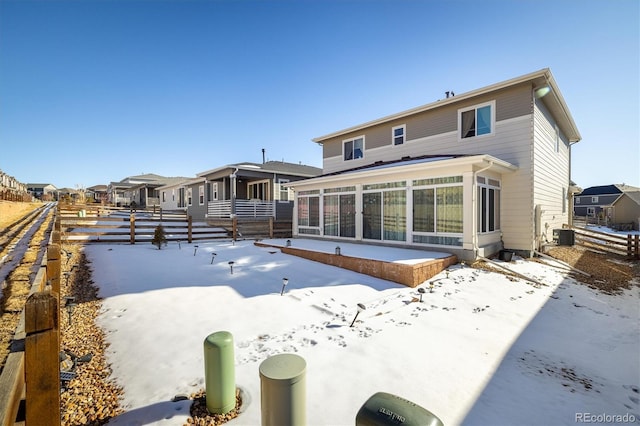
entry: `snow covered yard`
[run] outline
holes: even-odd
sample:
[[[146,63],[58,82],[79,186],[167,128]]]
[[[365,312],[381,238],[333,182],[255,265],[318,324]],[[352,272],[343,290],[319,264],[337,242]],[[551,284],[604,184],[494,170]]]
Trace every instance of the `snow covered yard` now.
[[[576,420],[598,415],[627,415],[640,423],[640,302],[638,285],[618,296],[605,295],[575,282],[560,270],[517,258],[509,267],[546,284],[540,288],[527,281],[458,265],[434,277],[434,292],[426,282],[422,303],[416,289],[280,253],[277,249],[254,246],[251,241],[171,245],[160,251],[151,245],[90,245],[84,249],[93,267],[93,279],[105,299],[99,321],[108,336],[107,359],[113,367],[113,377],[124,387],[126,412],[109,423],[127,425],[180,425],[187,421],[191,401],[170,402],[176,394],[191,394],[204,387],[203,339],[211,333],[224,330],[234,334],[237,384],[246,395],[241,414],[230,425],[260,425],[260,362],[277,353],[297,353],[307,361],[307,420],[310,425],[353,425],[358,408],[373,394],[382,390],[410,400],[435,413],[446,424],[575,424]],[[437,256],[441,254],[340,243],[343,252],[358,251],[365,257],[407,262],[411,256]],[[350,328],[358,302],[367,306]],[[289,278],[284,295],[280,297],[284,277]]]

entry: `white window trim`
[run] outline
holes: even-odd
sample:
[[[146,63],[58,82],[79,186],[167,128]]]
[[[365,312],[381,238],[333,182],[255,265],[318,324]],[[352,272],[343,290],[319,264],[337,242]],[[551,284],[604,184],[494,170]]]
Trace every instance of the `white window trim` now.
[[[290,183],[290,179],[282,178],[278,178],[277,183],[277,190],[275,196],[277,197],[276,200],[280,203],[288,203],[293,200],[294,196],[294,194],[291,188],[283,188],[282,184],[285,184]],[[282,192],[286,192],[287,194],[287,200],[282,200],[281,195],[282,197]]]
[[[459,142],[474,140],[481,138],[490,137],[495,135],[496,119],[496,104],[495,99],[491,101],[487,102],[459,109],[458,108],[457,115],[457,138]],[[472,110],[476,110],[486,106],[490,106],[491,112],[491,130],[489,133],[481,135],[476,135],[472,137],[463,138],[461,133],[462,127],[462,113]],[[476,130],[477,128],[477,118],[476,120]]]
[[[199,199],[199,205],[201,206],[205,204],[204,196],[205,192],[204,189],[204,185],[199,185],[198,189],[199,195],[198,193]]]
[[[597,196],[592,196],[591,199],[591,203],[598,203],[599,201],[599,197]]]
[[[398,146],[403,145],[405,144],[407,140],[406,133],[406,124],[396,126],[392,127],[391,132],[391,142],[392,146]],[[395,134],[395,130],[397,129],[401,129],[403,130],[402,135],[402,143],[400,144],[396,144],[395,141],[396,138]]]
[[[366,142],[365,135],[359,135],[361,136],[357,136],[342,140],[342,157],[341,157],[343,162],[351,162],[359,160],[363,160],[365,157]],[[352,142],[359,139],[362,139],[362,157],[360,158],[354,158],[350,160],[345,160],[345,146],[347,142]]]

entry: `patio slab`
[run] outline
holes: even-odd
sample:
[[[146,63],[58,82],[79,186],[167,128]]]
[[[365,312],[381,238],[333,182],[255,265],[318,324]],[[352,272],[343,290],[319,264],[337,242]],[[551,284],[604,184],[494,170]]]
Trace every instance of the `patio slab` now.
[[[455,264],[459,261],[455,255],[444,253],[392,247],[306,239],[291,239],[287,240],[261,240],[253,243],[258,246],[279,248],[282,252],[315,261],[365,274],[411,287],[416,287],[442,271],[451,265]],[[340,254],[336,254],[336,247],[340,247]],[[286,241],[292,242],[289,246]]]

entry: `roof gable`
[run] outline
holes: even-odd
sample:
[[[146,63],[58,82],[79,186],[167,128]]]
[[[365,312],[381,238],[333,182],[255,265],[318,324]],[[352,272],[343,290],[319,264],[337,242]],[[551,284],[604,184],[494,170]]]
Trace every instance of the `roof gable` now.
[[[345,129],[312,139],[312,141],[321,144],[330,139],[350,133],[361,131],[367,128],[392,121],[459,103],[478,96],[487,94],[525,83],[529,83],[533,92],[534,88],[547,85],[551,88],[550,94],[541,99],[545,104],[571,142],[577,142],[581,140],[581,136],[549,68],[541,70],[482,88],[450,97],[398,113],[390,115]]]

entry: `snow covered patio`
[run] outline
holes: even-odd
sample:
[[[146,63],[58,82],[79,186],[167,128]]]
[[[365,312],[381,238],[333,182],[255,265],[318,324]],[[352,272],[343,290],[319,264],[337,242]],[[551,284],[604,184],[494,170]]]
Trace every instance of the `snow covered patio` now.
[[[338,242],[323,240],[296,239],[272,240],[264,242],[255,242],[258,246],[279,248],[283,253],[290,254],[312,260],[391,281],[411,287],[415,287],[441,272],[447,267],[457,263],[457,257],[451,254],[421,250]]]
[[[252,241],[171,244],[161,251],[150,244],[125,245],[97,244],[85,247],[104,306],[98,320],[110,345],[105,351],[116,381],[124,387],[126,412],[109,423],[117,425],[182,425],[188,420],[191,401],[171,402],[177,394],[193,394],[204,387],[203,339],[211,333],[224,330],[234,334],[236,383],[246,397],[240,414],[230,425],[260,425],[260,362],[278,353],[296,353],[307,361],[307,420],[309,425],[351,425],[362,403],[379,390],[403,397],[433,412],[446,424],[575,424],[578,415],[631,415],[639,421],[640,323],[638,286],[614,297],[578,284],[562,270],[517,258],[509,267],[542,282],[544,286],[492,272],[454,265],[435,276],[433,293],[425,282],[422,303],[417,289],[287,254],[271,247],[257,247]],[[415,262],[417,252],[426,258],[440,254],[419,251],[355,245],[358,257],[400,262]],[[350,328],[359,302],[367,307]],[[342,254],[349,255],[352,247],[340,244]],[[312,240],[308,249],[324,250]],[[289,281],[281,297],[284,277]],[[291,243],[301,248],[301,239]]]

